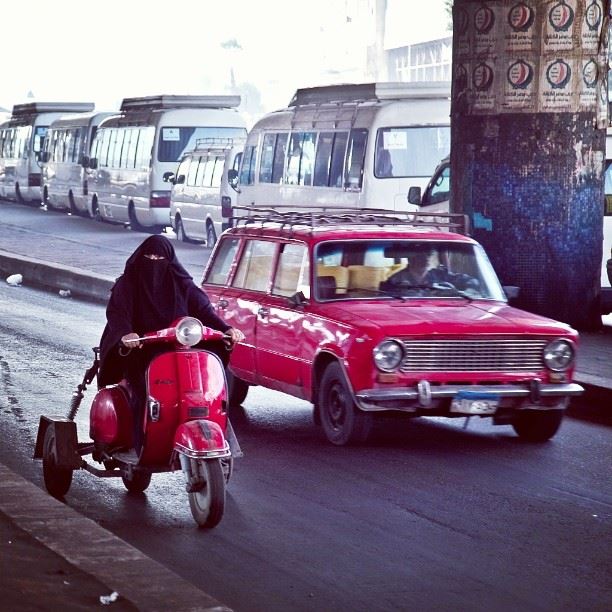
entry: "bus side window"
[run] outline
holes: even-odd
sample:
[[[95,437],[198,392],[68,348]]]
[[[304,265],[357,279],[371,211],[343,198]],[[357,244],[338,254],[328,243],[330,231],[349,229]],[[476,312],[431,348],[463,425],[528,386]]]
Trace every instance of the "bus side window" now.
[[[253,184],[254,180],[255,167],[256,163],[256,147],[252,145],[246,147],[243,156],[240,172],[239,182],[243,185],[248,185]]]
[[[346,173],[345,188],[352,190],[356,190],[361,189],[362,183],[365,150],[367,139],[367,130],[362,129],[351,130],[347,156],[346,159]]]
[[[280,133],[277,134],[272,171],[271,183],[276,184],[281,184],[283,179],[283,173],[285,162],[285,158],[288,139],[288,133]]]
[[[259,179],[260,183],[272,183],[273,166],[275,147],[277,134],[274,133],[264,134],[262,145],[261,158],[260,164]]]
[[[185,183],[188,186],[196,186],[196,176],[198,172],[199,165],[206,165],[206,158],[198,157],[192,157],[191,160]]]

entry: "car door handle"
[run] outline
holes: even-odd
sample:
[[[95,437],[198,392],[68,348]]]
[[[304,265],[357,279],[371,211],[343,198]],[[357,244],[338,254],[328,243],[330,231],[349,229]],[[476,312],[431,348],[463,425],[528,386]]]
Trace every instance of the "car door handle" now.
[[[268,317],[269,315],[269,309],[266,307],[260,307],[258,310],[258,315],[262,318]]]
[[[229,304],[227,300],[223,299],[220,299],[217,303],[217,307],[220,309],[224,309],[228,307]]]

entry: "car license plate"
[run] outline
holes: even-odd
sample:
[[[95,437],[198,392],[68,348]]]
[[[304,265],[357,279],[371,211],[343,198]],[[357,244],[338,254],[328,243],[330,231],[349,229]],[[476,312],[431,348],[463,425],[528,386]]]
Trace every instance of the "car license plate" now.
[[[486,415],[495,413],[499,405],[500,397],[492,393],[472,391],[459,391],[453,399],[451,403],[450,412],[455,413],[474,415]]]

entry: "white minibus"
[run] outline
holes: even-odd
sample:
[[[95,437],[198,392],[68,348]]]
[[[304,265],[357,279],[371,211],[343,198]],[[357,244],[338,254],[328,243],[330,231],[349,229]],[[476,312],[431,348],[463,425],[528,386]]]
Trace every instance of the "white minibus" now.
[[[92,149],[90,162],[89,191],[89,212],[93,217],[110,222],[128,224],[132,230],[157,232],[170,225],[170,185],[162,180],[165,173],[176,171],[177,164],[186,150],[193,149],[197,140],[208,137],[225,138],[245,138],[247,125],[237,110],[241,97],[236,95],[204,96],[183,96],[163,95],[150,97],[128,98],[123,100],[120,114],[107,118],[99,125]]]
[[[99,123],[106,118],[117,113],[105,112],[82,113],[63,116],[52,123],[48,129],[41,158],[42,201],[49,209],[70,210],[73,214],[88,215],[88,186],[86,170],[89,164],[90,151]]]
[[[236,193],[228,184],[228,170],[238,168],[245,139],[235,139],[207,138],[197,142],[194,150],[185,154],[181,160],[175,174],[167,175],[168,182],[172,183],[170,213],[171,225],[180,241],[205,241],[207,247],[213,247],[223,229],[222,209],[232,210]]]
[[[40,157],[49,125],[65,113],[91,112],[94,108],[94,103],[32,102],[14,106],[10,119],[0,127],[0,197],[16,200],[21,203],[26,202],[41,203],[41,186]]]
[[[432,83],[380,83],[337,85],[298,89],[288,108],[268,114],[257,122],[249,132],[238,177],[238,206],[287,206],[318,205],[390,209],[405,211],[418,208],[409,204],[406,197],[411,186],[425,186],[440,159],[450,152],[450,86],[448,82]]]

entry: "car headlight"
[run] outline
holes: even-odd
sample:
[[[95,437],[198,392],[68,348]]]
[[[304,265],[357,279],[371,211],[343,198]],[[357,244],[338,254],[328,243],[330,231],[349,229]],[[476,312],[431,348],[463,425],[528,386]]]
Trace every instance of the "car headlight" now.
[[[396,370],[401,363],[404,356],[404,352],[402,344],[395,340],[384,340],[375,347],[373,353],[375,365],[380,370],[384,372],[388,372]]]
[[[562,339],[557,339],[550,342],[545,346],[543,354],[544,363],[546,367],[553,371],[565,371],[574,363],[575,353],[573,345],[569,341]]]
[[[203,334],[203,325],[197,318],[191,317],[184,317],[179,321],[175,332],[177,341],[184,346],[193,346],[202,340]]]

